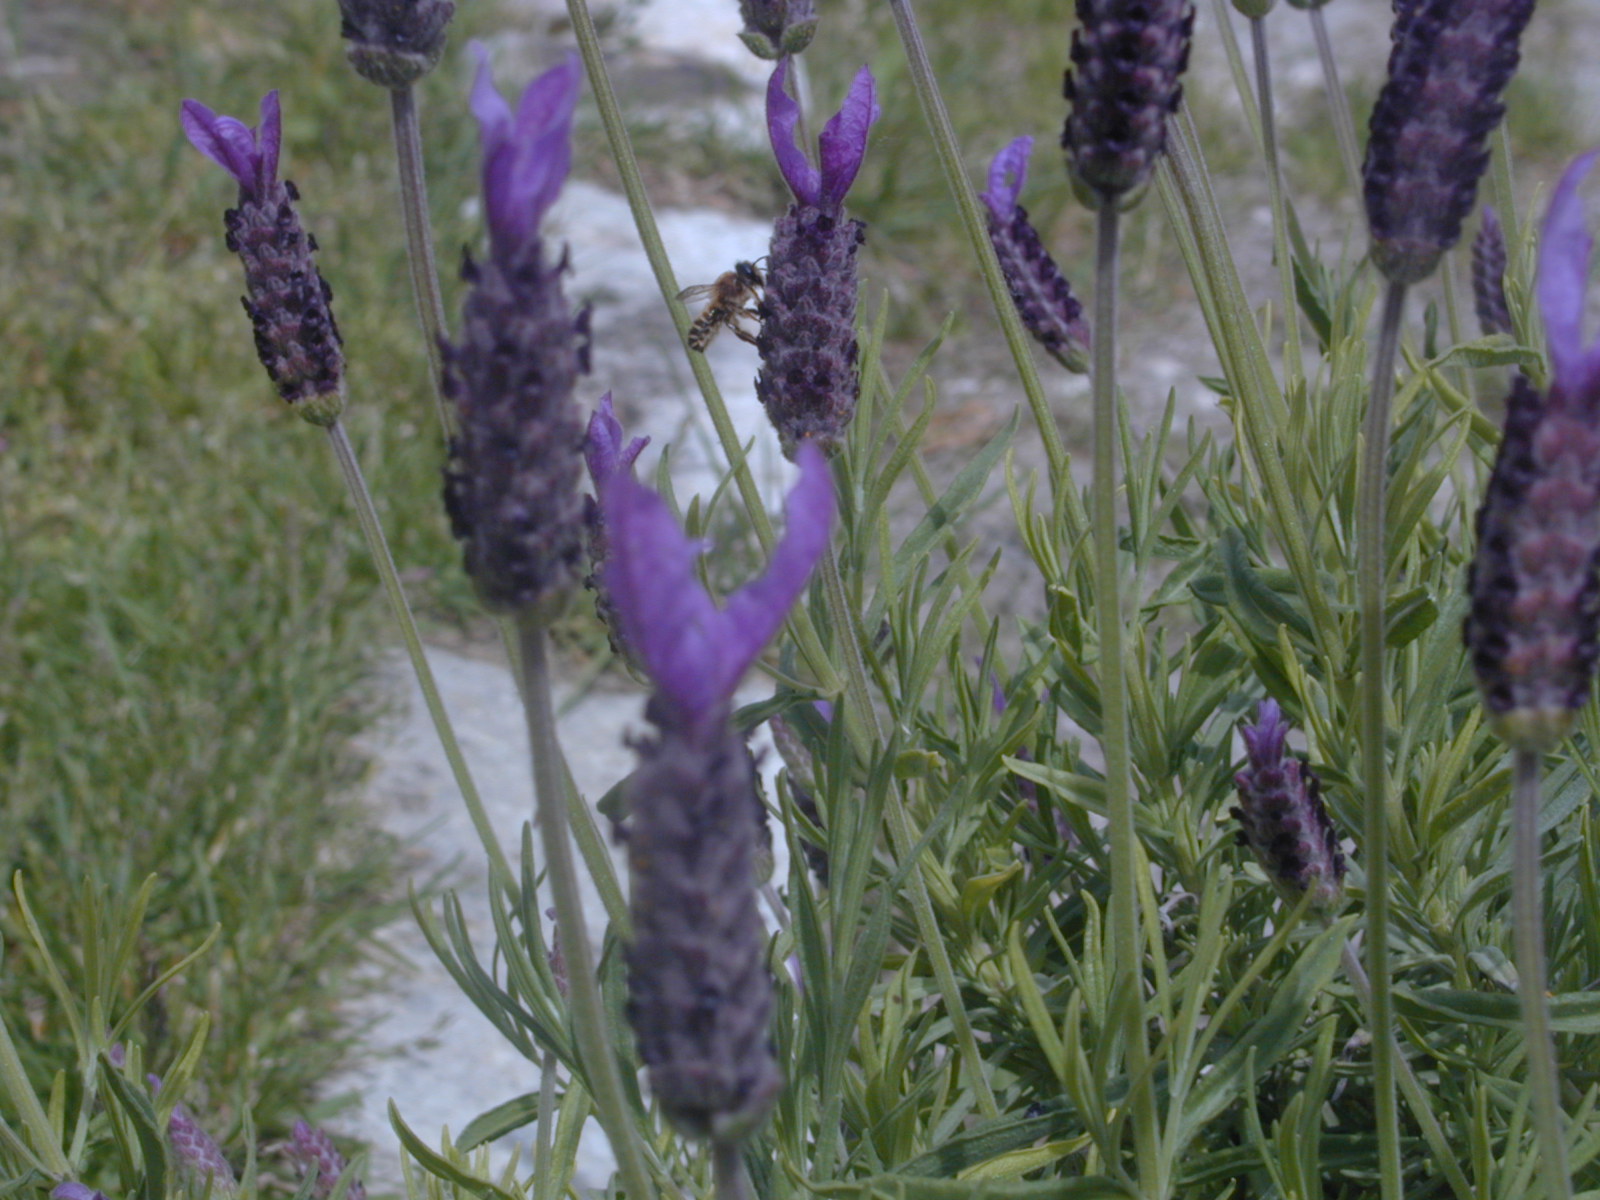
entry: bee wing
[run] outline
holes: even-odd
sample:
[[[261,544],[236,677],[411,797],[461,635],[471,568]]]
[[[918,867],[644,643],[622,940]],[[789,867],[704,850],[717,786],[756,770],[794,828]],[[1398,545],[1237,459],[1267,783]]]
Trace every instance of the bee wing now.
[[[686,303],[710,299],[714,292],[714,285],[709,284],[695,285],[685,288],[678,293],[676,297],[678,301]]]

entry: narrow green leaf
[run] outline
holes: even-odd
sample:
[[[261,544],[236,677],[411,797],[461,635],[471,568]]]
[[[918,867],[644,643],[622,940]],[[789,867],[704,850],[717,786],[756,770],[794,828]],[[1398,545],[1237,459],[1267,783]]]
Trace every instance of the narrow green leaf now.
[[[464,1189],[483,1200],[517,1200],[517,1198],[491,1181],[480,1178],[424,1143],[404,1122],[394,1101],[390,1100],[388,1107],[390,1122],[407,1153],[430,1173],[454,1185]]]

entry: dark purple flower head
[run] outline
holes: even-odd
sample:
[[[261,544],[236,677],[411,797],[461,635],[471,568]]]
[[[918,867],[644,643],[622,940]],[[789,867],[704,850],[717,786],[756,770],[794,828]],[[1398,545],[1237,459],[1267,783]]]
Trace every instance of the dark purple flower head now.
[[[1128,207],[1142,194],[1166,145],[1166,122],[1181,101],[1181,79],[1188,61],[1195,10],[1190,0],[1075,0],[1078,25],[1071,38],[1071,66],[1064,79],[1064,94],[1071,108],[1061,138],[1076,196],[1089,208]]]
[[[657,687],[669,724],[686,731],[720,727],[738,683],[783,622],[827,546],[834,507],[831,473],[818,449],[802,445],[798,457],[800,475],[786,506],[787,529],[763,575],[732,594],[719,609],[695,576],[695,560],[702,551],[683,534],[663,499],[624,472],[613,475],[602,488],[602,501],[612,552],[604,573],[625,640]]]
[[[1458,241],[1463,220],[1471,210],[1488,160],[1487,138],[1504,114],[1502,95],[1518,65],[1521,35],[1534,9],[1534,0],[1409,0],[1396,6],[1387,80],[1373,108],[1363,174],[1363,194],[1371,234],[1373,262],[1391,283],[1411,284],[1431,275],[1443,253]]]
[[[1537,295],[1547,334],[1553,385],[1570,397],[1584,396],[1592,403],[1591,391],[1600,380],[1600,340],[1584,345],[1582,326],[1593,241],[1585,225],[1583,203],[1578,190],[1600,152],[1593,151],[1578,158],[1564,174],[1552,196],[1541,234],[1538,259]]]
[[[471,43],[479,65],[471,95],[471,110],[479,122],[483,153],[482,182],[486,220],[496,252],[512,253],[536,237],[543,217],[557,197],[571,166],[571,123],[583,75],[576,53],[569,53],[565,61],[532,81],[525,89],[515,113],[494,86],[488,50],[480,41]]]
[[[341,36],[347,41],[346,58],[364,79],[393,90],[407,87],[436,66],[445,46],[446,28],[456,8],[450,0],[338,0],[341,14]]]
[[[799,203],[836,214],[861,167],[871,126],[881,113],[875,96],[875,81],[865,65],[858,72],[840,110],[825,124],[819,138],[820,171],[795,141],[800,114],[799,105],[785,90],[788,60],[781,60],[770,78],[767,93],[767,121],[771,142],[779,169]]]
[[[1324,909],[1336,907],[1342,898],[1346,864],[1335,829],[1320,798],[1318,779],[1300,759],[1285,753],[1289,726],[1276,702],[1268,698],[1259,703],[1256,723],[1242,726],[1240,732],[1246,746],[1247,764],[1235,777],[1239,802],[1230,812],[1242,825],[1237,839],[1251,850],[1275,886],[1292,902],[1311,892],[1313,906]]]
[[[980,195],[988,209],[988,231],[1007,286],[1023,324],[1037,341],[1067,369],[1080,373],[1088,371],[1089,328],[1081,306],[1055,261],[1049,254],[1018,200],[1026,179],[1028,159],[1034,139],[1026,136],[1015,139],[995,156],[989,174],[989,189]]]
[[[739,0],[744,24],[739,36],[750,51],[761,58],[771,60],[799,53],[810,44],[818,24],[814,0]]]
[[[612,394],[609,390],[602,397],[589,423],[584,444],[584,456],[591,480],[597,490],[617,471],[629,469],[649,442],[649,437],[635,437],[624,446],[624,430],[615,415]]]
[[[1583,345],[1582,320],[1591,248],[1578,190],[1596,155],[1590,153],[1572,164],[1553,194],[1541,235],[1536,292],[1547,331],[1551,364],[1550,386],[1542,396],[1519,374],[1508,399],[1502,439],[1477,520],[1477,550],[1467,579],[1472,604],[1462,629],[1492,728],[1514,748],[1546,750],[1566,735],[1589,696],[1600,649],[1600,344]]]
[[[241,199],[266,199],[276,185],[281,139],[281,116],[278,91],[274,88],[260,100],[260,125],[252,129],[236,118],[218,114],[197,100],[187,99],[182,102],[180,116],[182,127],[188,139],[195,148],[229,172],[239,185]]]

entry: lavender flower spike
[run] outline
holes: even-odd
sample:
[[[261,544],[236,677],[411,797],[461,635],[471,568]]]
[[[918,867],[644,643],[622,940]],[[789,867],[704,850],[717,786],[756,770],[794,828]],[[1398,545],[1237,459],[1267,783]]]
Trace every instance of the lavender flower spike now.
[[[441,57],[446,39],[445,30],[456,8],[450,0],[339,0],[342,37],[347,41],[346,57],[358,74],[370,82],[395,90],[405,88],[433,69]]]
[[[980,195],[988,210],[988,230],[1006,283],[1024,326],[1061,365],[1076,373],[1087,372],[1088,327],[1080,304],[1060,270],[1043,245],[1026,212],[1017,202],[1025,181],[1033,138],[1023,135],[996,154],[990,169],[988,190]]]
[[[757,392],[789,458],[804,441],[813,441],[827,453],[835,447],[854,414],[859,393],[858,350],[854,327],[857,297],[856,255],[865,235],[864,223],[842,216],[842,202],[861,165],[871,124],[878,116],[874,80],[865,67],[858,74],[840,111],[824,126],[819,141],[819,167],[814,167],[795,141],[800,108],[785,90],[787,60],[777,66],[767,88],[767,119],[772,145],[780,170],[797,199],[776,224],[770,246],[764,295],[757,310],[762,322],[757,341],[762,367],[757,379]]]
[[[1061,138],[1077,198],[1091,209],[1131,206],[1141,195],[1166,144],[1166,121],[1181,101],[1181,77],[1187,66],[1195,11],[1189,0],[1076,0],[1078,27],[1072,35],[1071,66],[1064,79],[1064,94],[1071,107]]]
[[[1319,780],[1304,763],[1284,751],[1289,726],[1276,702],[1268,699],[1259,702],[1256,724],[1240,727],[1247,752],[1247,766],[1235,775],[1239,804],[1229,811],[1242,824],[1237,840],[1252,851],[1265,872],[1291,904],[1309,891],[1314,907],[1325,910],[1336,907],[1342,899],[1346,866],[1336,831],[1319,796]]]
[[[515,112],[493,87],[486,50],[475,44],[480,63],[470,102],[482,133],[484,208],[490,235],[489,256],[481,265],[468,258],[461,274],[470,285],[458,340],[445,348],[444,391],[456,404],[459,421],[445,474],[445,501],[455,536],[463,543],[466,568],[487,608],[499,612],[534,609],[557,597],[574,578],[582,555],[583,509],[577,490],[583,430],[572,393],[578,376],[587,371],[587,312],[574,315],[560,288],[566,255],[552,262],[539,231],[571,167],[570,124],[581,74],[573,56],[529,84]]]
[[[758,823],[750,818],[755,795],[750,753],[729,723],[731,697],[740,679],[784,619],[826,547],[834,506],[831,477],[819,449],[800,447],[800,476],[787,505],[787,529],[765,573],[717,608],[693,574],[698,549],[685,538],[662,499],[620,471],[604,485],[602,499],[614,551],[605,571],[624,633],[658,688],[646,711],[660,735],[637,745],[640,762],[627,787],[633,940],[628,952],[629,1015],[656,1099],[680,1132],[734,1145],[760,1126],[782,1084],[769,1029],[773,985],[766,964],[767,937],[756,906]]]
[[[1521,375],[1515,381],[1499,451],[1477,519],[1478,548],[1467,579],[1472,604],[1462,630],[1493,729],[1515,749],[1546,750],[1566,735],[1589,696],[1600,645],[1600,369],[1600,341],[1584,346],[1581,325],[1592,246],[1577,189],[1597,157],[1592,152],[1573,163],[1555,190],[1542,230],[1536,293],[1548,335],[1551,366],[1550,388],[1542,398]]]
[[[1476,315],[1483,335],[1512,334],[1513,328],[1505,292],[1504,279],[1507,266],[1507,251],[1503,230],[1492,208],[1485,205],[1479,232],[1474,240],[1472,250],[1472,281]]]
[[[773,60],[800,53],[810,44],[817,27],[815,0],[739,0],[744,24],[740,37],[750,51],[762,59]]]
[[[595,495],[586,497],[584,515],[591,572],[584,579],[584,586],[594,593],[596,612],[606,629],[614,654],[631,663],[634,658],[621,634],[614,604],[605,583],[605,565],[611,555],[603,509],[597,499],[610,479],[619,472],[631,472],[634,463],[649,441],[646,437],[634,438],[624,446],[624,430],[615,415],[611,393],[607,391],[602,397],[589,423],[584,445],[584,456]]]
[[[1532,14],[1535,0],[1409,0],[1396,10],[1387,80],[1373,109],[1362,179],[1375,265],[1394,284],[1412,284],[1430,275],[1445,251],[1456,243],[1488,162],[1487,137],[1505,113],[1501,97],[1518,65],[1520,36]]]
[[[316,1169],[317,1177],[310,1194],[310,1200],[327,1200],[348,1164],[327,1133],[302,1120],[295,1122],[286,1150],[304,1177]],[[353,1178],[346,1189],[346,1200],[366,1200],[366,1190],[361,1180]]]
[[[181,1174],[194,1193],[203,1193],[209,1178],[211,1196],[230,1197],[237,1195],[238,1185],[231,1167],[216,1143],[189,1114],[183,1104],[174,1107],[167,1131],[175,1162]]]
[[[253,325],[257,354],[281,397],[311,424],[331,426],[343,408],[343,360],[340,336],[331,311],[331,290],[314,262],[315,240],[303,231],[294,205],[299,195],[291,182],[277,180],[281,139],[281,117],[278,94],[274,89],[261,99],[259,125],[253,129],[192,99],[183,101],[179,117],[185,134],[196,149],[225,169],[238,185],[238,206],[223,213],[227,247],[239,256],[245,272],[247,294],[242,303]]]

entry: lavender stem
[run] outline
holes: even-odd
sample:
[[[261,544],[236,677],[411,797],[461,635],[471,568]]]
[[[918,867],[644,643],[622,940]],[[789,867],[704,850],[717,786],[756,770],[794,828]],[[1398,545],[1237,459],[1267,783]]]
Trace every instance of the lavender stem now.
[[[443,433],[447,440],[453,427],[451,413],[442,390],[442,342],[447,328],[433,244],[418,118],[413,88],[409,86],[390,90],[392,125],[411,279],[429,365],[432,393]]]
[[[1354,193],[1360,194],[1362,186],[1361,157],[1348,99],[1339,76],[1337,65],[1321,6],[1308,10],[1317,47],[1337,141]]]
[[[1536,1129],[1541,1150],[1547,1200],[1571,1200],[1573,1194],[1563,1130],[1559,1071],[1548,1011],[1547,968],[1543,937],[1539,819],[1541,763],[1539,752],[1520,748],[1513,753],[1512,834],[1512,879],[1513,945],[1524,1034],[1524,1050],[1533,1098]]]
[[[1360,634],[1361,685],[1360,690],[1362,772],[1366,790],[1362,854],[1366,869],[1367,965],[1372,984],[1373,1065],[1380,1176],[1384,1200],[1399,1200],[1403,1191],[1393,1053],[1393,1017],[1389,968],[1388,819],[1385,734],[1386,726],[1385,632],[1387,464],[1395,362],[1407,284],[1390,282],[1386,288],[1363,436],[1356,518],[1358,550],[1357,581]]]
[[[1269,198],[1273,214],[1274,250],[1279,272],[1283,309],[1285,392],[1291,395],[1304,378],[1304,366],[1301,348],[1299,313],[1289,241],[1287,212],[1278,142],[1270,66],[1263,18],[1251,18],[1250,29],[1257,88],[1257,102],[1260,114],[1262,144],[1268,170]]]
[[[587,1086],[614,1153],[625,1193],[647,1200],[655,1196],[623,1089],[615,1052],[605,1024],[606,1008],[600,994],[592,946],[588,934],[569,835],[570,823],[561,752],[555,729],[544,623],[526,610],[518,615],[519,662],[524,678],[523,693],[535,787],[537,820],[562,948],[566,958],[571,999],[568,1006]]]
[[[400,630],[419,688],[476,832],[488,856],[493,883],[509,892],[515,892],[515,879],[497,839],[458,742],[442,700],[355,453],[340,419],[325,428],[355,507],[356,513]]]

